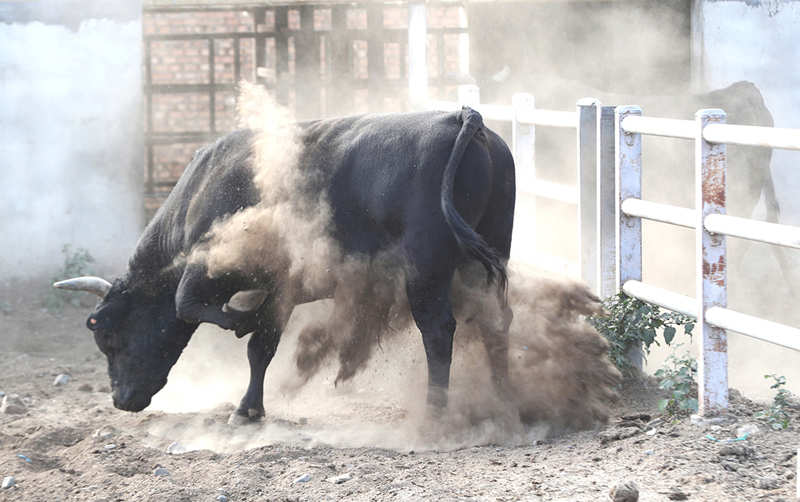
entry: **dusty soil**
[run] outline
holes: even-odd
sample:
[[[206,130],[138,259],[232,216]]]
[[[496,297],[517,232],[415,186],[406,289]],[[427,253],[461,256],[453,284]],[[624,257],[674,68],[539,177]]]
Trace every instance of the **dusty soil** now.
[[[734,424],[697,426],[687,418],[679,421],[660,420],[656,405],[658,392],[652,382],[626,385],[609,425],[547,438],[545,426],[503,436],[485,431],[486,423],[458,433],[458,438],[430,438],[431,428],[413,420],[415,412],[400,401],[385,398],[386,392],[365,391],[363,386],[382,371],[367,373],[357,384],[335,388],[320,380],[315,398],[298,403],[274,394],[267,403],[269,417],[259,423],[240,427],[226,424],[232,405],[220,404],[221,390],[199,389],[197,411],[182,413],[149,410],[135,415],[117,410],[111,404],[104,360],[83,325],[91,301],[49,310],[42,308],[38,293],[12,294],[21,284],[5,284],[0,299],[0,392],[20,395],[26,405],[24,414],[0,414],[0,477],[13,476],[17,485],[0,491],[0,500],[26,501],[199,500],[550,500],[588,501],[607,500],[610,487],[630,480],[638,485],[641,501],[682,500],[793,500],[800,414],[794,409],[790,430],[776,432],[759,423],[760,431],[744,441],[726,444],[706,438],[735,438],[737,426],[759,422],[751,416],[762,406],[737,396],[732,405]],[[64,372],[72,377],[66,385],[53,386],[54,377]],[[232,396],[244,391],[243,383],[232,390]],[[164,468],[167,475],[156,475],[157,468]],[[334,483],[341,474],[351,479]]]

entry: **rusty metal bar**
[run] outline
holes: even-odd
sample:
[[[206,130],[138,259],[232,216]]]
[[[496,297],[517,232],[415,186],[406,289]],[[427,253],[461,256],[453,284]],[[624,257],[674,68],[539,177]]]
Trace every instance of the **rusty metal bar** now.
[[[408,3],[408,71],[409,101],[413,109],[426,104],[428,97],[427,45],[427,23],[425,3],[416,0]]]
[[[698,366],[699,376],[699,413],[704,416],[714,415],[727,408],[728,403],[727,336],[725,330],[710,323],[706,318],[706,311],[713,307],[725,307],[727,303],[727,282],[726,239],[724,235],[708,233],[703,221],[709,214],[724,214],[726,202],[726,149],[724,144],[712,144],[703,138],[703,129],[709,124],[725,122],[726,114],[720,109],[705,109],[696,112],[695,169],[696,243],[696,295],[699,334],[701,341],[701,352]]]
[[[288,7],[282,6],[275,9],[274,15],[275,19],[275,30],[276,34],[275,39],[276,61],[275,75],[276,79],[276,98],[279,103],[287,106],[289,102],[289,55],[288,40],[289,36],[288,19]]]
[[[616,290],[621,291],[624,284],[631,280],[642,281],[642,239],[641,222],[639,218],[626,215],[621,207],[624,200],[631,198],[641,198],[642,141],[640,133],[626,132],[621,124],[630,116],[640,116],[642,112],[641,108],[634,106],[621,106],[616,109],[616,134],[615,141],[617,146],[616,167],[616,212],[618,225],[616,249],[617,263]],[[627,353],[628,359],[634,367],[641,369],[643,365],[643,358],[641,346],[631,346]]]
[[[217,132],[215,123],[216,115],[216,109],[215,105],[216,101],[216,94],[214,86],[215,84],[215,47],[214,38],[209,38],[208,43],[209,87],[209,131],[213,134]]]
[[[384,107],[384,89],[383,84],[385,79],[383,31],[383,3],[373,3],[367,5],[367,42],[368,96],[369,108],[371,112],[380,112]]]

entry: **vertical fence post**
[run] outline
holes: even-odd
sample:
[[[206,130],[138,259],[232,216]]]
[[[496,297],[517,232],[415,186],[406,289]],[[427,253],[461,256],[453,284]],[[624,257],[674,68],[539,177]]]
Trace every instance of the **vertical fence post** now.
[[[718,109],[703,109],[696,112],[695,167],[695,204],[697,216],[696,229],[696,295],[698,317],[697,324],[701,341],[701,353],[699,365],[699,411],[702,416],[714,415],[728,407],[727,357],[727,338],[725,330],[708,324],[705,319],[705,313],[708,308],[715,306],[725,307],[727,303],[726,238],[721,234],[711,234],[704,228],[704,218],[710,214],[724,214],[726,201],[726,144],[712,144],[703,139],[703,130],[707,124],[726,122],[726,113]]]
[[[468,84],[467,84],[457,86],[457,97],[459,105],[464,106],[477,107],[480,103],[480,93],[478,85]]]
[[[615,129],[617,150],[616,161],[616,207],[615,211],[618,223],[616,248],[617,262],[617,291],[621,291],[626,281],[642,279],[642,235],[640,218],[627,216],[622,212],[621,205],[626,198],[641,198],[641,178],[642,154],[641,133],[627,133],[622,127],[623,120],[630,115],[642,115],[642,110],[637,106],[619,106],[616,111]],[[628,347],[628,359],[634,367],[641,369],[643,365],[642,347],[638,346]]]
[[[428,98],[427,44],[427,29],[426,6],[424,2],[413,1],[408,4],[408,70],[409,102],[412,109],[419,109],[424,108]]]
[[[521,122],[521,117],[531,117],[535,111],[535,99],[533,95],[525,93],[517,93],[512,96],[513,115],[512,120],[512,151],[515,164],[515,173],[518,191],[523,190],[532,192],[536,181],[535,160],[535,125]],[[526,237],[526,246],[530,249],[531,255],[536,253],[536,201],[534,196],[525,202],[525,219],[530,222],[531,231],[525,233]],[[516,219],[521,222],[521,217]],[[520,208],[519,202],[516,207]]]
[[[598,131],[597,170],[597,194],[596,198],[598,203],[596,227],[596,233],[598,238],[597,264],[599,296],[605,298],[614,295],[616,291],[616,232],[617,222],[616,218],[615,177],[615,106],[602,106],[599,110]]]
[[[599,294],[597,265],[598,261],[598,240],[596,224],[597,216],[597,178],[598,114],[599,101],[593,98],[581,98],[576,105],[578,118],[577,137],[578,220],[578,246],[581,278],[595,294]]]

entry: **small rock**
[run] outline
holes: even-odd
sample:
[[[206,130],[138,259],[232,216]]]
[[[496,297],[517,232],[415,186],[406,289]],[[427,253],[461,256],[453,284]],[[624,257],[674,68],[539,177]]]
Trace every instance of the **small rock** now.
[[[71,379],[70,375],[66,374],[60,374],[54,379],[53,384],[53,386],[62,386],[67,384]]]
[[[158,466],[153,472],[154,475],[158,477],[166,477],[170,475],[169,471],[166,468]]]
[[[635,482],[629,480],[628,482],[620,483],[612,487],[609,493],[609,498],[614,502],[637,502],[639,498],[639,492],[638,487]]]
[[[680,489],[674,488],[672,491],[667,494],[667,497],[671,500],[678,500],[676,501],[687,500],[690,496],[686,493],[681,491]]]
[[[78,391],[85,392],[91,392],[93,389],[91,385],[87,383],[85,383],[78,387]]]
[[[751,456],[754,452],[753,448],[744,445],[738,444],[725,444],[721,445],[718,451],[719,456],[726,456],[747,457]]]
[[[771,477],[764,477],[759,479],[758,480],[756,486],[760,489],[767,490],[771,490],[776,489],[780,486],[780,482],[777,478]]]
[[[185,453],[189,450],[185,446],[180,443],[176,441],[172,442],[166,449],[167,454],[180,454]]]
[[[109,425],[105,425],[98,429],[93,432],[92,437],[98,441],[105,440],[113,436],[117,433],[117,430],[113,427]]]
[[[117,445],[112,443],[110,444],[106,444],[104,447],[105,450],[112,450],[117,448]]]
[[[648,436],[653,436],[657,433],[657,429],[654,428],[649,430],[645,433]]]
[[[625,439],[633,436],[641,432],[640,428],[631,426],[632,427],[622,427],[601,431],[598,435],[602,443],[606,443],[615,440]]]
[[[340,484],[352,479],[352,475],[350,473],[346,473],[340,475],[334,476],[327,479],[328,482],[336,484]]]
[[[8,489],[14,487],[16,484],[15,478],[12,476],[8,476],[3,478],[1,487],[3,488],[1,489]]]
[[[748,423],[738,427],[736,431],[737,437],[749,437],[758,434],[760,431],[759,427],[754,423]]]
[[[724,461],[720,463],[724,470],[735,472],[738,470],[738,465],[732,462]]]
[[[229,498],[228,500],[228,496],[220,494],[222,495],[218,495],[215,499],[215,501],[220,502],[228,502]]]
[[[19,395],[15,394],[9,394],[4,396],[0,405],[0,413],[11,414],[22,414],[26,412],[27,408],[24,402]]]
[[[293,482],[293,484],[298,483],[305,483],[311,480],[312,478],[310,474],[306,473],[296,478]]]

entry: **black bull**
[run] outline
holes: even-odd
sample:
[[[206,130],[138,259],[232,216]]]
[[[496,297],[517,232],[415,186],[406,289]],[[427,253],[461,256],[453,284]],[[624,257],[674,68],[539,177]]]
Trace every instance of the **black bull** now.
[[[515,195],[514,163],[508,148],[500,137],[484,126],[478,113],[466,108],[454,113],[433,112],[333,119],[301,123],[299,169],[325,181],[315,186],[331,204],[331,234],[344,252],[374,257],[390,247],[402,253],[405,288],[411,314],[422,335],[428,366],[428,403],[438,406],[446,405],[455,323],[449,292],[455,272],[477,261],[486,269],[475,285],[499,296],[504,319],[485,323],[503,331],[494,339],[505,340],[512,313],[505,302],[506,265],[510,251]],[[136,412],[148,406],[153,395],[166,384],[167,375],[200,323],[207,322],[236,331],[239,336],[252,332],[247,351],[251,372],[249,386],[235,415],[252,418],[263,416],[263,379],[293,306],[320,298],[298,288],[261,294],[270,278],[235,273],[212,279],[202,264],[187,264],[186,257],[206,239],[213,223],[258,203],[261,196],[253,181],[252,131],[237,131],[198,152],[141,237],[125,275],[111,284],[99,278],[80,278],[59,283],[59,287],[92,291],[103,298],[86,322],[100,349],[107,357],[115,407]],[[492,370],[495,382],[502,386],[507,376],[507,344],[503,351],[493,347]],[[254,305],[230,309],[238,293],[238,303]]]

